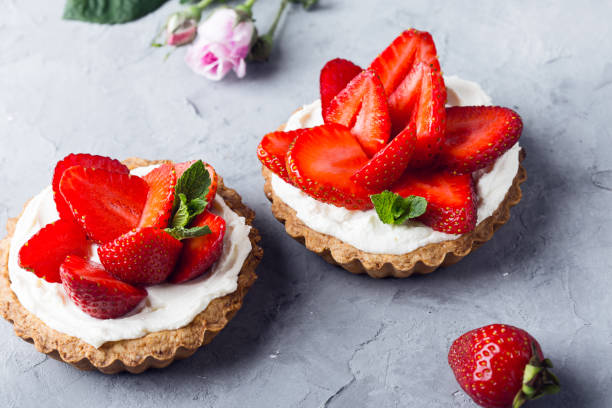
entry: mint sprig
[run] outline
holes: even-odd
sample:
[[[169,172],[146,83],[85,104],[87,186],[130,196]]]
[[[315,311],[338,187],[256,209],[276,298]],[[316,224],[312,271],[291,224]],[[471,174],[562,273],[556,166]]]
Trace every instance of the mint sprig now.
[[[188,228],[194,218],[205,210],[208,204],[206,197],[209,191],[211,184],[211,177],[203,162],[199,159],[189,167],[182,175],[177,182],[175,188],[175,196],[171,218],[170,227],[164,230],[178,240],[197,237],[211,233],[209,226]]]
[[[386,190],[378,194],[371,195],[370,198],[374,206],[378,216],[383,223],[397,225],[402,224],[409,219],[418,217],[425,213],[427,206],[427,200],[423,197],[411,195],[405,198],[390,191]]]
[[[211,178],[204,164],[201,160],[198,160],[189,167],[182,175],[177,182],[175,188],[175,198],[173,207],[173,211],[177,210],[180,201],[179,194],[184,194],[187,202],[188,203],[193,200],[199,198],[205,199],[211,184]]]

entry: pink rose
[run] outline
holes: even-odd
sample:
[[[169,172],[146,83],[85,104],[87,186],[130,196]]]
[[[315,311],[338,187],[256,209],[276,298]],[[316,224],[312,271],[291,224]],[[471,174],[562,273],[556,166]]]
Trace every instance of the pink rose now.
[[[188,66],[195,72],[212,80],[221,80],[232,68],[240,79],[246,74],[246,59],[256,33],[252,20],[248,19],[237,24],[239,17],[235,10],[228,8],[219,8],[210,17],[199,25],[197,38],[187,51],[185,59]]]

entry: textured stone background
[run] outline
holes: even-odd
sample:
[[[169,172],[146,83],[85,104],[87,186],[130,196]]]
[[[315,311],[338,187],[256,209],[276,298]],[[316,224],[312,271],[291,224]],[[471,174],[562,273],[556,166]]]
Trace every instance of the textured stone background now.
[[[461,332],[492,322],[504,322],[525,328],[538,338],[563,383],[562,394],[530,405],[534,407],[612,407],[612,348],[611,277],[612,147],[609,121],[612,101],[611,2],[534,1],[327,1],[310,13],[292,8],[270,64],[249,66],[247,78],[213,83],[191,73],[182,61],[183,50],[178,50],[164,63],[164,51],[147,46],[165,16],[177,7],[177,1],[137,22],[121,26],[99,26],[60,20],[64,0],[0,0],[0,224],[18,214],[24,202],[49,182],[54,163],[70,152],[88,151],[122,158],[133,156],[181,160],[201,157],[209,161],[258,213],[256,224],[262,233],[265,258],[258,271],[260,276],[240,313],[209,347],[167,369],[138,375],[107,376],[78,370],[47,358],[13,335],[11,324],[0,322],[0,395],[5,407],[142,407],[147,406],[214,407],[316,407],[395,406],[420,407],[475,406],[458,387],[446,362],[448,346]],[[498,104],[516,108],[525,121],[522,143],[527,151],[528,182],[524,186],[524,198],[509,221],[488,244],[457,265],[420,278],[376,281],[331,267],[287,237],[269,212],[255,149],[261,136],[283,122],[296,107],[317,98],[319,68],[326,61],[339,55],[366,64],[403,29],[413,26],[431,31],[436,40],[444,72],[480,82]],[[261,0],[254,9],[260,27],[267,27],[277,2]]]

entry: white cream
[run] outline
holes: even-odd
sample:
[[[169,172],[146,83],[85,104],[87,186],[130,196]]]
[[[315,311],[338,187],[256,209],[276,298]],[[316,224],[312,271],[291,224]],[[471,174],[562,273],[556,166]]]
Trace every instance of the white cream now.
[[[438,232],[419,222],[411,222],[401,225],[389,225],[381,222],[374,209],[366,211],[353,211],[318,201],[273,174],[271,183],[274,191],[279,198],[296,211],[297,217],[309,227],[319,232],[333,236],[361,250],[372,253],[399,254],[407,253],[425,245],[455,239],[460,235]],[[489,172],[480,171],[473,174],[477,180],[478,206],[478,223],[492,215],[504,198],[511,185],[518,170],[520,148],[518,143],[496,161]],[[449,90],[449,104],[460,106],[477,105],[491,105],[491,99],[478,84],[453,76],[445,77],[446,86]],[[323,124],[320,99],[303,107],[288,119],[285,131],[316,126]]]
[[[231,210],[219,195],[215,199],[212,210],[226,220],[226,231],[222,256],[214,265],[210,273],[200,278],[181,284],[164,284],[148,287],[148,296],[136,310],[121,318],[104,320],[94,318],[81,311],[66,295],[61,284],[46,282],[18,265],[18,251],[27,240],[45,225],[58,219],[51,187],[47,187],[29,202],[18,222],[11,243],[9,258],[9,274],[11,281],[11,288],[23,306],[50,327],[60,332],[77,337],[97,348],[109,341],[138,338],[152,332],[175,329],[185,326],[207,307],[212,300],[237,290],[237,278],[244,262],[252,248],[249,238],[250,226],[246,225],[245,219]],[[143,175],[152,170],[155,166],[134,169],[133,174]],[[92,259],[98,259],[93,245],[91,251]]]

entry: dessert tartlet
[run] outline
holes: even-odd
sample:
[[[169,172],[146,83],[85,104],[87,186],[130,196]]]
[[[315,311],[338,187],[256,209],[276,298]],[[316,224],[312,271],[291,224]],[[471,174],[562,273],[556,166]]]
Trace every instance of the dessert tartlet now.
[[[177,163],[130,158],[121,163],[105,157],[73,153],[57,164],[52,185],[30,200],[19,217],[8,220],[8,235],[0,243],[0,313],[13,324],[16,335],[35,345],[40,352],[84,370],[96,369],[108,375],[123,371],[139,373],[151,367],[159,368],[191,355],[199,348],[209,343],[227,324],[241,307],[245,295],[256,279],[255,269],[263,255],[257,230],[251,226],[255,213],[245,205],[236,191],[225,186],[212,167],[200,161]]]
[[[414,273],[430,273],[439,267],[454,264],[490,239],[498,228],[509,220],[511,207],[521,200],[520,184],[527,179],[522,163],[525,153],[518,143],[522,130],[522,122],[518,114],[510,109],[491,105],[491,99],[478,84],[453,76],[442,76],[432,35],[412,29],[401,33],[365,70],[345,59],[332,59],[322,69],[320,79],[320,99],[299,109],[276,131],[264,136],[257,151],[262,167],[265,194],[272,203],[272,213],[285,227],[286,233],[326,260],[353,273],[366,273],[373,277],[407,277]]]

